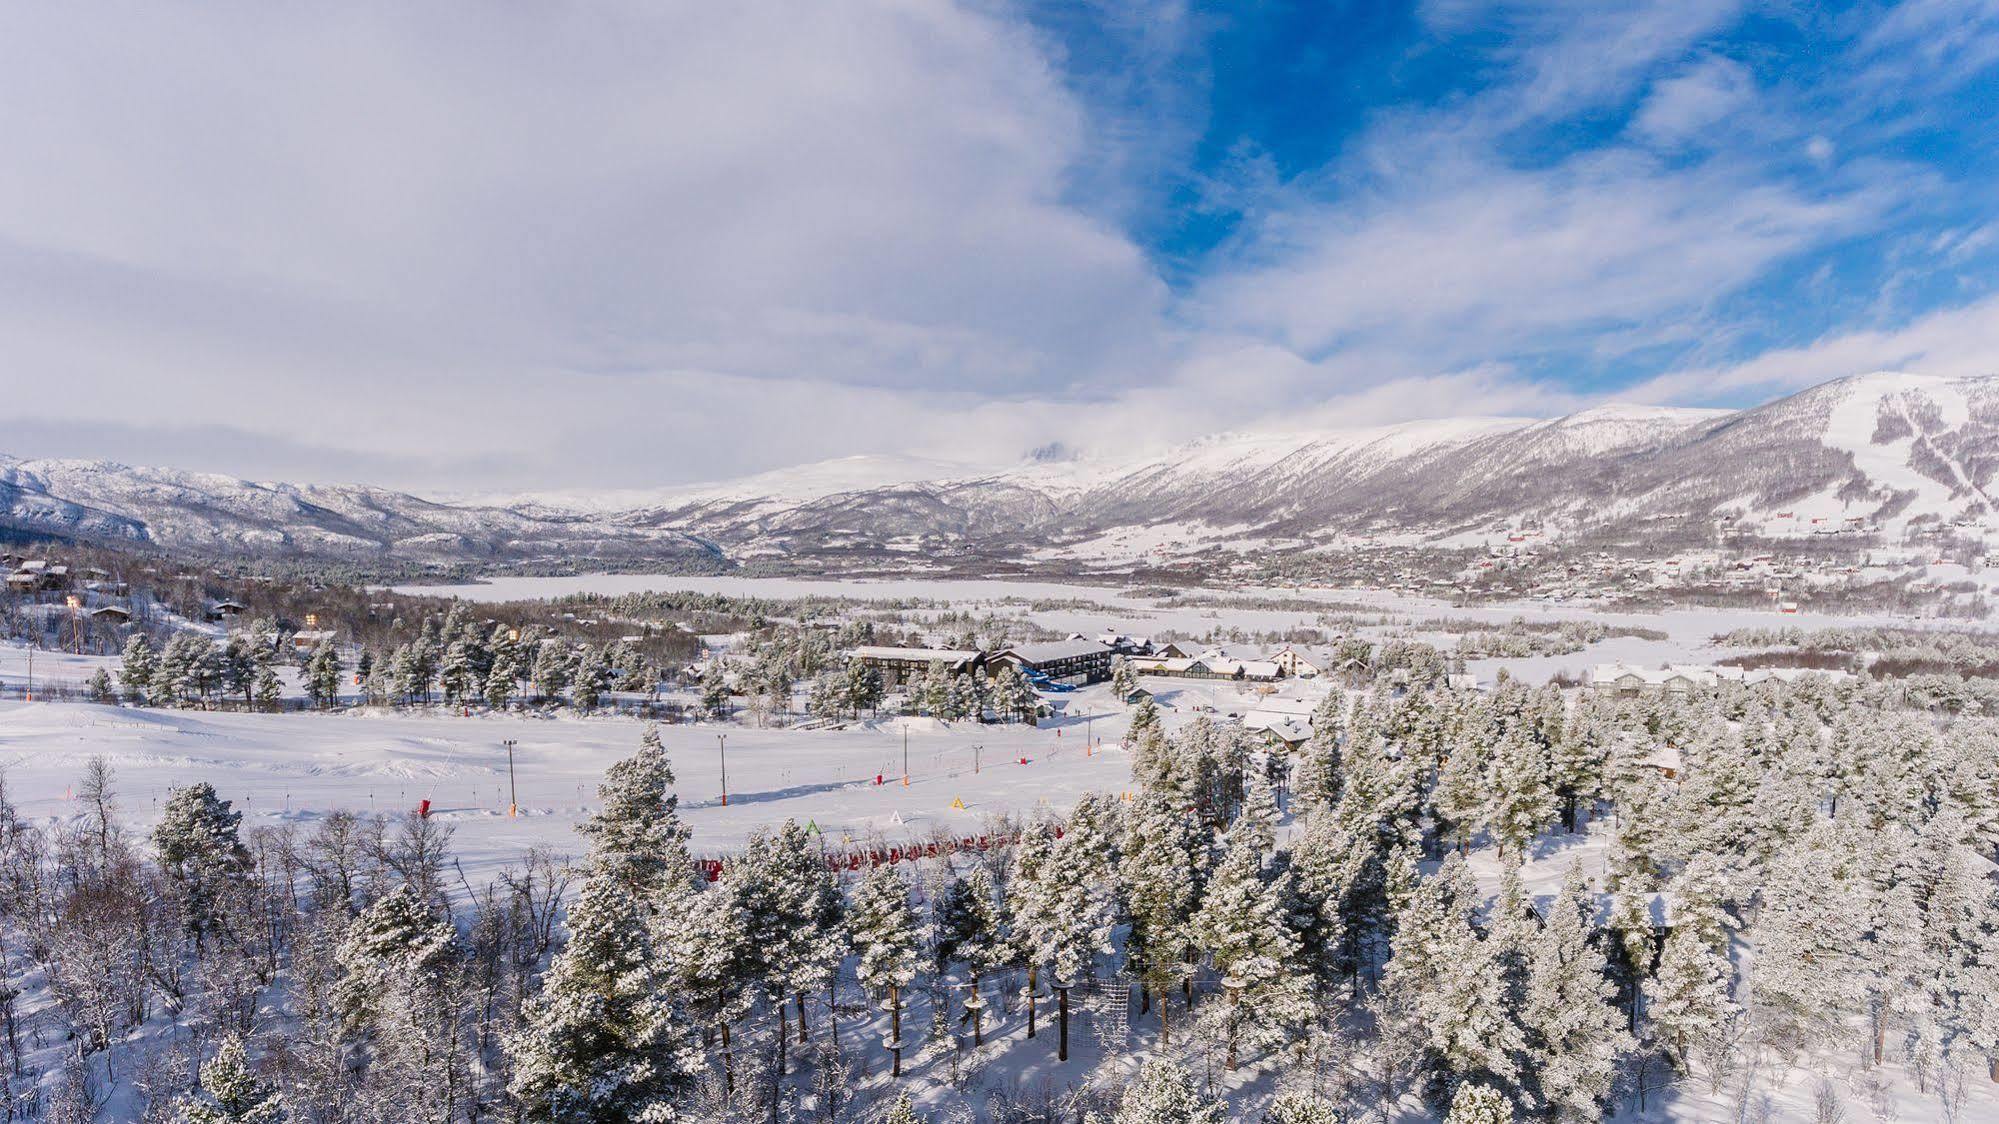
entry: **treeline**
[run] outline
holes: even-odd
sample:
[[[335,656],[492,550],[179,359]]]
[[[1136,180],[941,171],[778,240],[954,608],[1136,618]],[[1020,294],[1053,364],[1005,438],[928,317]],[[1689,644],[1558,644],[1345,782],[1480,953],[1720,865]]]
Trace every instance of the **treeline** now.
[[[1291,1121],[1361,1118],[1380,1106],[1424,1101],[1453,1120],[1590,1120],[1677,1083],[1750,1105],[1777,1063],[1819,1058],[1899,1061],[1948,1117],[1999,1048],[1999,896],[1988,872],[1999,834],[1999,733],[1989,721],[1912,715],[1881,685],[1813,681],[1624,700],[1502,682],[1490,693],[1387,689],[1326,702],[1301,753],[1271,756],[1241,728],[1198,720],[1170,734],[1147,702],[1132,717],[1133,800],[1084,796],[1068,814],[1011,824],[997,850],[836,876],[813,832],[792,822],[756,833],[713,884],[697,878],[658,737],[607,771],[582,860],[567,873],[540,856],[488,887],[466,885],[437,821],[328,819],[239,835],[233,812],[203,785],[176,792],[146,848],[118,826],[113,779],[99,764],[78,788],[83,815],[43,827],[0,816],[0,876],[12,980],[45,973],[66,1035],[58,1097],[82,1104],[143,1071],[147,1120],[200,1107],[273,1106],[306,1121],[846,1119],[886,1106],[902,1121],[924,1119],[912,1106],[859,1104],[863,1075],[895,1088],[911,1063],[997,1121],[1238,1119],[1194,1073],[1269,1070]],[[1077,988],[1134,989],[1144,1049],[1161,1060],[1128,1090],[1102,1089],[1068,1068]],[[1553,894],[1529,892],[1519,867],[1588,829],[1609,840],[1601,878],[1577,862]],[[995,1065],[1040,1048],[1074,1087],[1034,1103]],[[190,1027],[155,1059],[130,1057],[127,1030],[165,1018]],[[1497,886],[1479,886],[1465,855],[1496,858]],[[0,1029],[19,1032],[20,1011],[0,1001]]]

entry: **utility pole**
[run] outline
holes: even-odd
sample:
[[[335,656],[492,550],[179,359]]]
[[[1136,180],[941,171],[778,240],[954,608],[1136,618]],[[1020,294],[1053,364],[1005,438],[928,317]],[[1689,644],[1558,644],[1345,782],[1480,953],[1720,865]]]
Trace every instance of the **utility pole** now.
[[[517,791],[515,775],[515,754],[516,740],[507,738],[503,743],[507,751],[509,771],[509,789],[510,793],[509,818],[517,818]]]
[[[720,757],[721,783],[722,792],[721,797],[721,805],[726,807],[728,803],[728,793],[726,769],[726,734],[718,734],[718,752]]]
[[[902,729],[902,754],[903,758],[902,783],[904,787],[908,787],[910,779],[908,760],[908,729],[906,722]]]
[[[982,748],[980,744],[973,745],[975,761],[975,775],[980,772],[980,756]]]

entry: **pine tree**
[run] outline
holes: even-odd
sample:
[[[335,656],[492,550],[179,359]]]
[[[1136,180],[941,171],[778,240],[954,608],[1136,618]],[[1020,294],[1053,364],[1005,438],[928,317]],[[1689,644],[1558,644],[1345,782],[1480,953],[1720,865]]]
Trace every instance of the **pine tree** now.
[[[231,811],[230,802],[220,799],[212,786],[203,781],[171,791],[152,835],[161,864],[178,890],[189,933],[199,942],[219,924],[224,914],[222,899],[230,883],[241,878],[249,867],[250,858],[238,835],[241,813]]]
[[[116,701],[115,692],[110,675],[105,668],[99,667],[91,675],[85,687],[85,698],[92,703],[110,703]]]
[[[1109,1124],[1222,1124],[1227,1118],[1226,1106],[1218,1100],[1200,1093],[1188,1073],[1170,1060],[1156,1058],[1144,1065],[1137,1080],[1124,1089],[1118,1108],[1109,1118]],[[1101,1124],[1101,1117],[1092,1124]]]
[[[1595,897],[1579,867],[1572,866],[1533,949],[1523,1015],[1531,1042],[1532,1068],[1543,1100],[1558,1120],[1596,1120],[1610,1095],[1622,1056],[1635,1046],[1614,1007],[1615,989],[1607,977],[1604,953],[1591,940]]]
[[[1524,1032],[1510,1013],[1493,949],[1480,940],[1469,919],[1477,892],[1462,859],[1452,854],[1435,875],[1421,881],[1397,917],[1393,956],[1387,966],[1385,983],[1411,1017],[1435,1065],[1458,1078],[1491,1079],[1516,1088],[1527,1045]]]
[[[1312,720],[1313,735],[1303,749],[1295,789],[1297,799],[1305,815],[1318,808],[1330,808],[1338,805],[1344,783],[1341,744],[1345,722],[1346,696],[1337,691],[1328,695],[1315,710]]]
[[[1163,1041],[1170,1038],[1170,990],[1187,979],[1193,970],[1193,941],[1187,927],[1200,901],[1208,873],[1208,834],[1195,815],[1173,798],[1147,790],[1141,794],[1128,821],[1120,870],[1130,920],[1126,939],[1127,965],[1140,981],[1145,1002],[1159,1001]]]
[[[1512,1105],[1501,1092],[1489,1086],[1466,1082],[1458,1087],[1444,1124],[1512,1124],[1514,1117]]]
[[[504,626],[496,625],[487,645],[490,655],[490,661],[482,685],[482,692],[487,705],[494,710],[504,709],[513,693],[523,670],[521,653],[517,641]]]
[[[693,890],[693,862],[687,846],[688,832],[677,815],[678,801],[671,789],[676,781],[656,726],[647,726],[638,751],[608,768],[598,791],[600,806],[578,830],[591,842],[589,865],[592,872],[620,885],[637,900],[642,916],[656,914],[673,898]]]
[[[1262,1116],[1262,1124],[1341,1124],[1341,1117],[1332,1103],[1321,1097],[1306,1093],[1291,1092],[1279,1094]]]
[[[446,647],[439,667],[438,680],[446,703],[455,704],[472,697],[477,691],[478,679],[473,664],[471,646],[462,638],[452,642]]]
[[[575,705],[584,710],[594,710],[612,686],[611,669],[602,650],[593,645],[584,647],[578,659],[571,694]]]
[[[975,1045],[983,1044],[983,1009],[986,1004],[980,988],[983,977],[1004,968],[1011,960],[993,876],[983,863],[964,878],[954,880],[941,913],[941,941],[945,961],[955,960],[966,965],[969,975],[966,1017],[972,1024]]]
[[[916,1111],[907,1092],[898,1095],[897,1099],[881,1117],[880,1124],[925,1124],[925,1117]]]
[[[566,644],[555,640],[546,640],[535,645],[531,676],[537,697],[548,700],[559,699],[569,686],[573,670],[573,657]]]
[[[1757,953],[1753,995],[1763,1025],[1784,1045],[1801,1048],[1828,1041],[1860,1006],[1862,974],[1858,951],[1864,935],[1865,904],[1860,888],[1860,872],[1845,834],[1832,822],[1823,822],[1771,863],[1753,935]]]
[[[1501,855],[1523,855],[1527,846],[1552,822],[1556,811],[1555,793],[1550,783],[1547,751],[1524,722],[1513,722],[1502,736],[1491,761],[1488,781],[1492,795],[1486,818],[1499,843]]]
[[[283,1124],[287,1117],[282,1095],[269,1084],[259,1080],[249,1064],[241,1037],[231,1035],[224,1038],[215,1056],[199,1068],[200,1092],[182,1099],[177,1109],[176,1124]]]
[[[751,1009],[754,989],[762,974],[761,950],[754,944],[753,915],[740,882],[725,879],[699,892],[669,898],[653,921],[655,937],[677,975],[677,986],[697,1024],[718,1036],[725,1089],[733,1095],[735,1081],[734,1026]]]
[[[335,1003],[349,1029],[359,1031],[378,1026],[385,1014],[408,1010],[406,1006],[449,971],[460,953],[456,930],[406,884],[384,895],[351,921],[334,957],[344,973],[335,990]]]
[[[901,1029],[904,989],[915,979],[923,936],[909,900],[908,884],[891,864],[870,869],[855,893],[849,912],[849,928],[859,957],[857,976],[864,989],[884,994],[891,1014],[891,1031],[885,1046],[893,1055],[891,1076],[900,1078],[903,1046]]]
[[[755,951],[755,970],[778,1023],[779,1068],[783,1066],[788,1027],[784,1004],[788,997],[796,997],[801,1033],[804,1029],[806,993],[829,985],[846,950],[839,926],[841,910],[838,888],[822,857],[813,853],[806,831],[789,819],[775,833],[757,832],[740,858],[731,864],[728,873],[748,911],[749,939]]]
[[[278,710],[282,694],[282,685],[273,667],[268,662],[259,665],[253,677],[252,688],[253,703],[257,710],[268,712]]]
[[[1140,688],[1139,678],[1129,659],[1121,655],[1113,659],[1111,682],[1113,694],[1120,701],[1130,703]]]
[[[727,717],[731,704],[731,695],[722,669],[718,666],[710,670],[703,684],[701,703],[702,710],[714,719],[719,720]]]
[[[1142,740],[1150,734],[1161,731],[1161,722],[1158,707],[1149,695],[1144,697],[1133,707],[1129,724],[1123,741],[1128,747]]]
[[[1039,861],[1018,873],[1009,886],[1009,904],[1014,910],[1013,941],[1028,959],[1030,970],[1047,968],[1059,993],[1058,1060],[1068,1060],[1069,988],[1090,973],[1096,952],[1107,951],[1116,919],[1116,902],[1111,871],[1103,861],[1108,844],[1083,811],[1090,803],[1086,798],[1064,834],[1048,844]]]
[[[143,703],[154,701],[152,693],[158,666],[158,657],[143,634],[134,634],[127,642],[122,655],[120,679],[128,695],[133,701]]]
[[[309,702],[316,707],[332,706],[338,695],[341,669],[337,649],[329,638],[320,642],[309,657],[304,676],[306,690]]]
[[[663,1124],[683,1118],[678,1105],[694,1082],[697,1061],[689,1056],[687,1022],[675,1004],[638,905],[624,886],[601,876],[587,879],[569,916],[569,943],[550,965],[540,994],[528,1003],[523,1026],[507,1042],[514,1069],[510,1088],[530,1120],[564,1124]]]
[[[1227,991],[1227,1008],[1218,1015],[1227,1050],[1227,1068],[1235,1069],[1242,1048],[1257,1049],[1278,1045],[1311,1018],[1310,981],[1298,961],[1301,943],[1291,923],[1288,874],[1265,878],[1260,838],[1253,825],[1231,833],[1224,853],[1190,926],[1196,944],[1209,956]]]

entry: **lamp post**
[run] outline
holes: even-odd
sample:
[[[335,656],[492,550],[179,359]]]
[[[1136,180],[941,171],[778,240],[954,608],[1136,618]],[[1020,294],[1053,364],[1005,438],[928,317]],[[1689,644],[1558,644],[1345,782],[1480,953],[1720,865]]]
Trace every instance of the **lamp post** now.
[[[507,751],[509,771],[509,788],[510,794],[509,817],[514,819],[517,815],[517,790],[515,777],[514,752],[517,742],[513,739],[506,739],[503,743]]]
[[[720,760],[721,784],[722,791],[721,796],[721,803],[725,808],[728,803],[728,793],[726,767],[726,734],[718,734],[718,752]]]
[[[902,772],[902,783],[905,788],[910,782],[908,759],[908,728],[905,722],[902,731],[902,755],[903,759]]]

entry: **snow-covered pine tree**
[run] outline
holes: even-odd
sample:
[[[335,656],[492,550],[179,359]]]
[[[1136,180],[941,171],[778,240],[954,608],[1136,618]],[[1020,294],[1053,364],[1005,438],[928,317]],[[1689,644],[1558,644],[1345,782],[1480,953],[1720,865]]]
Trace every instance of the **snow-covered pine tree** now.
[[[1341,739],[1344,733],[1348,697],[1343,692],[1333,691],[1315,709],[1311,724],[1313,733],[1302,751],[1295,789],[1301,812],[1307,816],[1314,808],[1335,806],[1339,802],[1344,780],[1341,753]]]
[[[528,1003],[522,1028],[507,1040],[513,1068],[510,1090],[530,1120],[559,1124],[666,1124],[683,1118],[680,1106],[698,1071],[698,1058],[691,1056],[689,1028],[664,975],[664,961],[653,948],[649,927],[626,886],[597,874],[587,879],[568,917],[569,943],[550,965],[540,993]]]
[[[110,703],[116,701],[115,690],[109,673],[104,667],[98,667],[85,683],[85,700],[95,703]]]
[[[1693,1055],[1704,1053],[1722,1041],[1738,1010],[1732,996],[1733,967],[1729,955],[1731,923],[1723,905],[1727,885],[1717,857],[1707,856],[1690,863],[1667,887],[1673,905],[1657,971],[1643,985],[1651,1032],[1666,1044],[1671,1057],[1683,1073],[1690,1070]]]
[[[1130,721],[1123,741],[1125,745],[1130,746],[1143,739],[1147,733],[1160,730],[1161,721],[1157,705],[1148,694],[1133,706]]]
[[[1113,659],[1111,682],[1113,695],[1121,702],[1130,703],[1140,688],[1139,678],[1130,660],[1120,654]]]
[[[880,1117],[879,1124],[925,1124],[926,1118],[916,1111],[909,1095],[903,1091]]]
[[[1049,844],[1045,854],[1022,878],[1018,876],[1009,884],[1009,904],[1014,907],[1013,943],[1028,957],[1030,969],[1046,968],[1058,993],[1058,1060],[1068,1060],[1069,988],[1090,974],[1096,953],[1110,950],[1109,940],[1117,919],[1116,889],[1108,859],[1110,848],[1108,837],[1091,819],[1091,801],[1086,797],[1063,835]]]
[[[376,1026],[385,1012],[392,1011],[412,987],[419,987],[449,971],[460,951],[455,929],[406,884],[392,889],[352,919],[334,957],[343,974],[335,989],[335,1003],[350,1030],[363,1031]]]
[[[229,801],[221,800],[211,784],[200,782],[171,790],[152,835],[161,864],[179,893],[180,903],[190,935],[199,944],[220,925],[226,912],[222,900],[230,884],[242,878],[250,865],[250,857],[239,838],[240,813],[232,811]]]
[[[281,703],[282,686],[278,676],[269,662],[259,663],[252,680],[252,698],[255,709],[265,712],[276,711]]]
[[[1128,817],[1120,869],[1129,920],[1126,940],[1127,966],[1140,980],[1142,1006],[1159,1001],[1162,1041],[1170,1041],[1170,991],[1187,980],[1193,968],[1193,942],[1187,926],[1200,901],[1210,862],[1209,832],[1181,800],[1148,790],[1142,792]]]
[[[594,645],[586,645],[580,653],[571,690],[571,697],[576,706],[584,710],[594,710],[612,686],[612,669],[602,649]]]
[[[1512,1124],[1515,1118],[1512,1105],[1504,1094],[1491,1086],[1470,1082],[1459,1085],[1443,1124]]]
[[[1224,851],[1189,927],[1193,939],[1223,977],[1227,1008],[1215,1015],[1225,1044],[1227,1068],[1236,1069],[1242,1049],[1261,1049],[1278,1045],[1312,1018],[1311,979],[1298,962],[1301,943],[1291,921],[1289,873],[1267,878],[1264,866],[1261,839],[1253,824],[1229,834]]]
[[[438,678],[440,688],[447,703],[455,705],[470,697],[476,692],[478,685],[471,658],[471,648],[462,638],[447,645],[440,663]]]
[[[900,1078],[904,1044],[901,1031],[904,991],[915,978],[924,937],[910,900],[908,883],[893,865],[884,864],[868,871],[855,892],[848,913],[849,932],[860,959],[856,969],[859,982],[867,990],[885,995],[891,1018],[890,1036],[883,1044],[892,1054],[892,1077]]]
[[[1623,1056],[1635,1047],[1614,1004],[1615,988],[1607,977],[1605,956],[1592,937],[1595,896],[1579,866],[1572,866],[1532,949],[1527,990],[1522,1014],[1528,1030],[1532,1061],[1530,1067],[1541,1098],[1557,1121],[1593,1121],[1601,1118],[1603,1104],[1608,1100]]]
[[[1757,953],[1752,992],[1760,1026],[1783,1048],[1804,1048],[1831,1040],[1861,1005],[1862,966],[1858,952],[1864,934],[1865,910],[1861,869],[1847,833],[1834,821],[1824,821],[1771,862],[1752,936]]]
[[[964,878],[954,880],[943,908],[941,940],[946,958],[964,964],[968,972],[966,1018],[971,1023],[975,1046],[983,1043],[983,1009],[986,1004],[980,988],[983,978],[1005,967],[1012,959],[993,876],[989,868],[981,862]]]
[[[840,900],[837,886],[823,859],[813,853],[806,831],[793,820],[788,820],[775,832],[756,832],[742,855],[728,869],[727,877],[737,884],[738,894],[748,912],[749,938],[761,989],[777,1022],[778,1068],[783,1071],[789,1030],[786,999],[796,997],[801,1032],[804,1027],[806,993],[829,985],[846,948],[839,926]]]
[[[329,707],[337,700],[340,686],[341,667],[337,648],[329,637],[316,645],[308,660],[303,677],[309,702],[316,707]]]
[[[152,692],[158,667],[158,656],[143,634],[135,633],[127,642],[122,652],[120,679],[128,696],[133,702],[145,703],[154,701]]]
[[[242,1038],[232,1034],[223,1039],[214,1057],[200,1066],[199,1073],[200,1091],[181,1100],[176,1111],[175,1124],[284,1124],[287,1118],[283,1097],[271,1084],[259,1079],[249,1063]]]
[[[1201,1093],[1186,1070],[1168,1059],[1154,1059],[1144,1064],[1137,1079],[1123,1090],[1118,1107],[1108,1119],[1108,1124],[1222,1124],[1227,1118],[1227,1107],[1218,1099]],[[1093,1118],[1092,1124],[1104,1124],[1104,1117]]]
[[[1525,1034],[1506,1003],[1504,980],[1496,969],[1494,953],[1472,927],[1471,914],[1478,893],[1463,859],[1450,854],[1436,874],[1420,881],[1397,917],[1393,954],[1386,967],[1384,986],[1393,991],[1428,1049],[1435,1078],[1494,1081],[1506,1087],[1519,1088],[1527,1045]]]
[[[845,674],[846,697],[854,717],[858,718],[862,709],[873,711],[879,707],[885,694],[884,687],[879,672],[873,667],[856,659],[848,665]]]
[[[569,687],[574,669],[574,657],[568,645],[560,640],[551,639],[539,642],[534,646],[531,677],[537,697],[547,700],[559,699]]]
[[[1491,795],[1485,818],[1498,842],[1501,855],[1523,856],[1528,845],[1553,822],[1557,808],[1554,790],[1550,782],[1547,750],[1524,720],[1509,723],[1495,750],[1487,776]]]
[[[1261,1117],[1262,1124],[1342,1124],[1341,1117],[1334,1105],[1324,1098],[1309,1093],[1289,1092],[1278,1094]]]
[[[1027,1012],[1027,1039],[1036,1037],[1042,947],[1035,934],[1048,926],[1043,916],[1054,907],[1040,891],[1041,869],[1049,863],[1054,843],[1053,827],[1044,822],[1025,825],[1011,851],[1004,903],[1006,911],[1009,949],[1016,958],[1015,963],[1026,969],[1026,982],[1022,992]]]
[[[608,768],[598,790],[601,805],[578,829],[591,844],[587,864],[592,873],[620,885],[637,900],[642,917],[658,913],[671,899],[693,891],[694,867],[687,845],[688,832],[677,815],[678,800],[672,789],[675,779],[656,726],[647,726],[638,751]]]
[[[698,892],[670,897],[652,921],[654,943],[663,951],[676,976],[676,986],[696,1024],[717,1036],[725,1093],[733,1097],[735,1083],[734,1026],[751,1008],[761,973],[761,950],[753,943],[752,911],[744,899],[741,882],[725,879]]]

